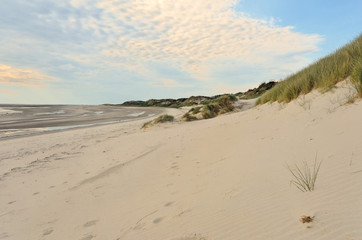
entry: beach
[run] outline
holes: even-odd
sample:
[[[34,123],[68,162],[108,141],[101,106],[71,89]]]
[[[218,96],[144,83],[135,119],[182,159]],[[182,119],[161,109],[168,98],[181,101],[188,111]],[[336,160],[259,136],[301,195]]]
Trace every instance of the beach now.
[[[155,107],[145,108],[139,107],[137,108],[112,105],[42,105],[0,104],[0,139],[4,139],[34,135],[63,130],[101,125],[131,121],[137,119],[143,119],[153,117],[164,112],[164,109]]]
[[[276,239],[280,240],[301,239],[362,239],[362,147],[361,142],[362,102],[359,98],[353,103],[346,104],[354,90],[347,82],[341,82],[332,90],[323,94],[315,90],[287,104],[281,103],[264,104],[244,111],[224,115],[213,119],[190,122],[177,121],[154,126],[146,130],[140,128],[150,118],[10,139],[1,140],[0,150],[0,239],[70,239],[89,240],[93,239],[204,240],[252,239],[257,240]],[[302,192],[290,182],[293,178],[288,166],[293,169],[305,161],[312,167],[315,161],[322,162],[314,191]],[[169,109],[167,113],[179,117],[183,114],[180,109]],[[309,216],[314,220],[306,224],[300,221],[303,216]]]

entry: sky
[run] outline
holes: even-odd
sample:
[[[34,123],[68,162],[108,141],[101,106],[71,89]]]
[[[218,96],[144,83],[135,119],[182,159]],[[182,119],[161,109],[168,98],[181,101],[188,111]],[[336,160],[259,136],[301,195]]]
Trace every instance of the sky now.
[[[282,79],[346,44],[362,33],[362,0],[341,1],[337,0],[206,0],[31,0],[12,0],[2,2],[0,10],[0,103],[59,104],[88,104],[121,103],[128,100],[145,100],[153,98],[176,98],[203,95],[209,96],[224,93],[234,93],[253,88],[264,82]]]

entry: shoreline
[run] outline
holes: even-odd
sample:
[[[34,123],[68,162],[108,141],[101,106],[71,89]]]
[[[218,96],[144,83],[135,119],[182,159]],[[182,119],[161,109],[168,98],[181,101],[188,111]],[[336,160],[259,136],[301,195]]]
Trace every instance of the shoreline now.
[[[12,122],[5,119],[0,120],[0,142],[5,140],[51,133],[71,130],[81,128],[85,128],[112,124],[116,124],[133,121],[151,119],[163,113],[169,112],[170,111],[164,108],[150,107],[146,108],[138,107],[117,107],[113,109],[119,110],[120,109],[130,112],[127,115],[117,117],[112,113],[111,117],[104,117],[99,115],[104,115],[108,114],[103,112],[99,114],[100,111],[96,112],[97,115],[92,119],[78,119],[72,116],[52,116],[60,119],[47,117],[51,114],[32,113],[37,117],[34,119],[26,119],[27,116],[23,117],[24,120],[14,118],[14,115],[19,113],[11,113],[12,116],[7,117],[13,117]],[[38,115],[45,116],[43,119],[37,119]],[[19,111],[6,109],[2,111],[9,111],[19,112]],[[55,105],[63,107],[66,105]],[[134,113],[128,110],[134,110]],[[50,106],[46,107],[50,109]],[[40,107],[44,108],[43,105]],[[65,113],[64,111],[60,113]]]
[[[11,239],[76,239],[80,240],[103,239],[136,240],[140,239],[157,240],[198,240],[273,239],[288,240],[319,239],[323,240],[348,238],[361,239],[362,231],[357,223],[362,222],[361,186],[362,152],[360,141],[362,133],[359,129],[362,116],[362,102],[359,98],[352,104],[345,105],[351,89],[338,85],[332,91],[322,94],[316,91],[288,104],[268,104],[211,119],[191,122],[177,122],[161,124],[144,131],[140,129],[145,120],[140,120],[61,132],[3,141],[0,147],[0,238]],[[286,167],[305,162],[313,165],[317,151],[322,163],[314,191],[302,192],[289,183],[293,176]],[[299,220],[304,216],[308,216],[314,220],[306,224]],[[175,115],[180,110],[171,108],[168,114]]]

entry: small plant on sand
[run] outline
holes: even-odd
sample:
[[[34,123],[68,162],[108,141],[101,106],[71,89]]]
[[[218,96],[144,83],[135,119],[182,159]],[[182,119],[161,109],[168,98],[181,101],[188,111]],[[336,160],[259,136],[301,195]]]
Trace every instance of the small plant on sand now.
[[[312,216],[304,216],[304,215],[300,218],[300,222],[304,223],[308,223],[313,222],[314,218],[314,216],[310,217]]]
[[[304,192],[310,191],[314,191],[315,184],[319,171],[322,162],[317,163],[317,159],[316,158],[314,164],[313,168],[310,167],[306,161],[304,161],[302,166],[298,166],[296,163],[294,168],[293,168],[288,165],[288,169],[294,178],[290,182],[295,185],[298,189]]]
[[[147,128],[151,125],[152,121],[147,121],[149,122],[145,122],[142,126],[141,128]]]
[[[174,116],[169,115],[165,114],[166,115],[162,115],[157,118],[154,120],[153,121],[156,125],[157,123],[172,122],[174,120]]]
[[[162,115],[151,121],[149,121],[143,124],[142,129],[145,129],[159,123],[170,122],[174,121],[174,116],[169,115],[165,114],[166,115]]]

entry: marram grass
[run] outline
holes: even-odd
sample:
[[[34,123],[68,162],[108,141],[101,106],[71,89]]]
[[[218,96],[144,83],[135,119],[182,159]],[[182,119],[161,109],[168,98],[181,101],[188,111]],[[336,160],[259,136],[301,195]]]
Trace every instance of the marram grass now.
[[[324,91],[331,89],[334,85],[350,76],[358,92],[358,96],[362,98],[362,33],[355,40],[327,56],[312,64],[306,68],[290,76],[262,95],[256,104],[262,104],[275,101],[282,102],[289,102],[296,98],[300,95],[309,93],[314,89],[320,89]]]
[[[307,162],[303,162],[302,166],[297,166],[299,165],[295,164],[294,168],[293,168],[288,165],[288,169],[294,178],[291,181],[292,184],[296,186],[299,190],[304,191],[302,192],[312,191],[314,190],[315,184],[319,171],[322,162],[317,163],[317,159],[316,158],[314,164],[313,168],[310,167]]]
[[[145,129],[153,125],[161,123],[170,122],[174,121],[174,116],[165,114],[163,115],[162,115],[151,121],[149,121],[143,124],[142,129]]]

